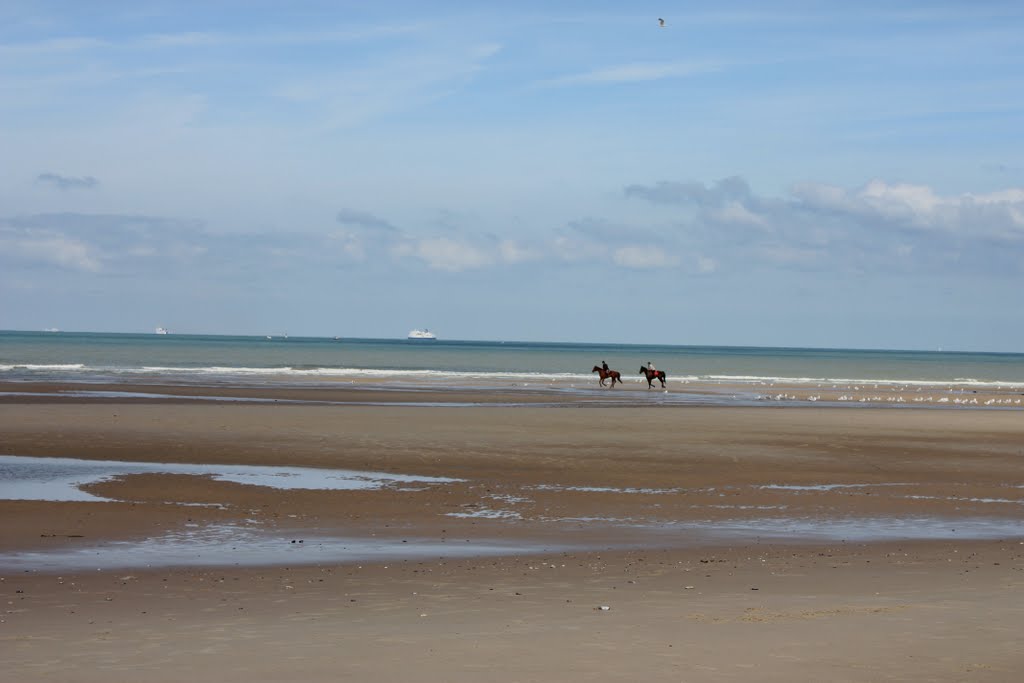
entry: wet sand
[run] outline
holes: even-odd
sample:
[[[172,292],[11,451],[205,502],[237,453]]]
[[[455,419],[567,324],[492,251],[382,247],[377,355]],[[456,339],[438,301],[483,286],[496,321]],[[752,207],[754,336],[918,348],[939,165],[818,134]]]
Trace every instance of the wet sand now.
[[[287,543],[329,535],[436,542],[439,556],[368,562],[295,563],[296,554],[271,565],[18,572],[0,569],[5,608],[0,625],[0,668],[10,680],[129,681],[425,680],[434,681],[688,680],[946,680],[1016,681],[1024,664],[1018,641],[1024,622],[1024,493],[1024,421],[1018,411],[806,408],[634,407],[449,407],[203,403],[164,401],[17,399],[0,406],[3,454],[135,461],[310,466],[459,478],[457,483],[348,492],[270,489],[187,475],[135,474],[88,487],[115,502],[0,501],[0,555],[146,539],[208,525],[247,523]],[[692,534],[692,526],[797,520],[848,523],[878,519],[947,520],[967,529],[978,519],[1023,525],[1020,534],[985,541],[962,537],[870,542],[816,537]],[[460,558],[442,548],[498,540],[513,547],[541,543],[549,552]],[[426,399],[443,404],[448,393]]]

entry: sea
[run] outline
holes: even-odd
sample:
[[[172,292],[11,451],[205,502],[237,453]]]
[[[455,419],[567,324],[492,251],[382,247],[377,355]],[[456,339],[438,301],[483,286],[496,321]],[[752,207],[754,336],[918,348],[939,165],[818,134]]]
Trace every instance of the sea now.
[[[773,395],[775,388],[896,388],[910,392],[926,387],[956,394],[990,392],[1006,395],[1004,406],[1024,395],[1024,354],[904,350],[884,350],[493,341],[333,338],[313,337],[0,331],[0,382],[159,384],[249,386],[332,386],[358,382],[362,386],[493,387],[594,391],[597,384],[592,368],[605,362],[620,372],[627,385],[647,387],[639,369],[650,362],[667,374],[666,390],[677,393],[726,387],[748,399],[787,397],[786,393]]]

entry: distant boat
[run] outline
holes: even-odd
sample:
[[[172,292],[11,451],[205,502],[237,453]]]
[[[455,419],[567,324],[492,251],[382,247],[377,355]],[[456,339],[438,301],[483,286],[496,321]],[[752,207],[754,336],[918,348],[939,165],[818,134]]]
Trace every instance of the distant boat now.
[[[410,340],[438,340],[435,334],[426,329],[421,330],[419,329],[415,329],[410,331],[407,338]]]
[[[43,330],[44,332],[55,333],[60,332],[59,328],[53,327],[49,328],[47,328]]]
[[[157,327],[155,331],[156,334],[164,335],[169,334],[169,330],[167,328],[161,327]]]

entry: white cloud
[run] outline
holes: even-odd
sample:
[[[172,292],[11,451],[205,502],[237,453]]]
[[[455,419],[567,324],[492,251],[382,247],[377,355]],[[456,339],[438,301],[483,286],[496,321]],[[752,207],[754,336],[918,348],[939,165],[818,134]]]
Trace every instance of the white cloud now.
[[[346,232],[333,232],[326,236],[330,243],[336,244],[344,256],[355,261],[364,261],[367,257],[367,249],[362,238],[358,235]]]
[[[459,272],[464,270],[481,268],[490,265],[494,260],[490,254],[474,246],[445,238],[424,239],[416,243],[412,250],[415,255],[433,269],[451,272]]]
[[[544,255],[536,249],[524,246],[512,240],[504,240],[499,244],[498,248],[501,259],[506,263],[512,264],[516,264],[540,259]]]
[[[327,27],[322,29],[219,32],[187,31],[175,33],[156,33],[142,34],[117,41],[86,36],[66,37],[16,43],[0,44],[0,55],[42,57],[102,50],[142,50],[172,48],[232,47],[236,48],[278,46],[353,43],[419,33],[423,31],[425,25],[408,24],[400,25],[379,24],[334,29]]]
[[[627,246],[616,249],[613,254],[613,262],[620,266],[636,269],[649,269],[668,268],[678,265],[678,259],[664,250],[643,246]]]
[[[498,43],[486,43],[475,46],[471,51],[472,56],[478,59],[485,59],[497,55],[504,47]]]
[[[759,251],[765,260],[776,265],[787,266],[810,267],[822,264],[826,259],[825,252],[815,249],[784,245],[762,247]]]
[[[101,268],[101,256],[95,249],[80,241],[61,235],[32,231],[24,235],[0,236],[0,250],[9,256],[31,262],[90,272],[98,272]]]
[[[766,218],[753,212],[748,208],[740,203],[735,201],[727,202],[723,207],[709,211],[709,216],[718,222],[742,225],[747,225],[766,229],[770,227]]]
[[[34,58],[56,54],[66,54],[110,46],[109,42],[89,37],[73,37],[49,39],[34,42],[0,44],[0,56],[15,57],[25,56]]]
[[[1024,189],[1014,188],[983,194],[966,193],[952,196],[939,195],[929,186],[906,184],[890,184],[880,180],[873,180],[857,190],[847,190],[838,187],[816,184],[802,184],[794,187],[792,193],[803,207],[860,222],[881,221],[916,230],[1008,239],[1024,238]]]
[[[737,267],[763,266],[773,268],[838,272],[949,272],[951,268],[966,272],[1019,272],[1024,265],[1017,252],[1024,241],[1024,188],[1011,188],[985,193],[942,194],[930,186],[874,180],[854,189],[810,182],[794,186],[789,197],[757,196],[741,178],[731,178],[713,183],[663,181],[647,185],[627,185],[625,196],[639,198],[664,210],[677,212],[678,234],[661,232],[660,241],[677,252],[697,251],[713,262],[716,270],[723,261]],[[615,263],[632,267],[639,263],[639,255],[626,250],[616,255]],[[711,263],[698,264],[699,273]]]
[[[601,245],[589,240],[581,240],[573,237],[561,236],[554,239],[552,246],[553,251],[562,260],[571,263],[602,259],[607,256],[607,249]]]
[[[245,32],[226,33],[206,32],[191,32],[152,34],[144,35],[125,43],[126,47],[148,48],[220,46],[249,47],[314,45],[324,43],[335,44],[385,39],[391,36],[400,36],[421,32],[425,26],[413,24],[400,25],[369,25],[338,29],[327,28],[291,31]]]
[[[323,125],[329,128],[356,126],[386,114],[411,110],[448,97],[464,88],[480,74],[489,59],[500,51],[500,46],[492,43],[470,45],[454,45],[436,50],[427,50],[415,55],[398,55],[374,61],[357,68],[326,69],[289,77],[270,89],[270,95],[307,108],[323,120]]]
[[[546,81],[544,85],[554,86],[584,84],[601,84],[655,81],[670,78],[679,78],[722,70],[723,66],[722,62],[669,62],[667,63],[637,63],[614,66],[566,76]]]
[[[716,271],[719,265],[716,259],[703,256],[697,256],[697,269],[699,273],[708,274]]]

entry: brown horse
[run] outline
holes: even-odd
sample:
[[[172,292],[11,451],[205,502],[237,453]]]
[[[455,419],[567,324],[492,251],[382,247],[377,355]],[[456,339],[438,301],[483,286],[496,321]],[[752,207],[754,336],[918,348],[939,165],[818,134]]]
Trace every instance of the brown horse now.
[[[605,382],[609,377],[612,382],[610,387],[614,387],[616,382],[622,383],[621,374],[620,372],[613,370],[609,370],[605,371],[602,367],[594,366],[592,372],[598,372],[600,377],[599,386],[605,386]]]
[[[639,373],[645,375],[649,385],[649,389],[653,387],[653,380],[659,380],[663,389],[666,386],[665,381],[667,377],[665,372],[661,370],[652,371],[646,366],[641,366]]]

